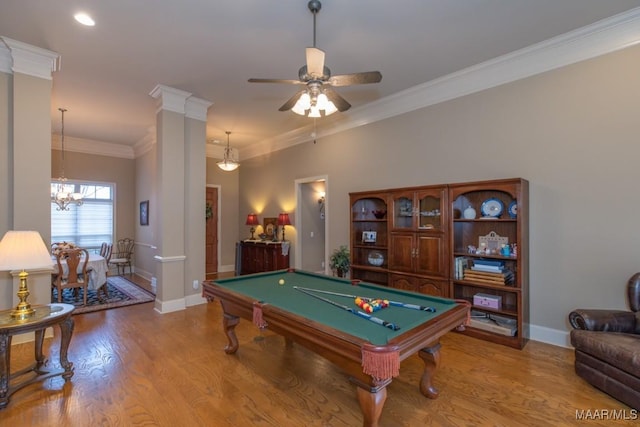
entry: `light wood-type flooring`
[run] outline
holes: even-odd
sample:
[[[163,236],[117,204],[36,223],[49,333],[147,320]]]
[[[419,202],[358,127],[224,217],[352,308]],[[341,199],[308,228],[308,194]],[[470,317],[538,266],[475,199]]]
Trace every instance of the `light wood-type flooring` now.
[[[241,347],[235,355],[225,355],[221,310],[218,301],[167,314],[158,314],[151,303],[74,316],[75,328],[68,357],[74,364],[75,374],[68,384],[58,377],[22,389],[13,395],[8,407],[0,412],[0,426],[336,426],[361,426],[362,419],[354,387],[337,367],[297,344],[287,348],[283,338],[268,331],[262,332],[245,320],[236,328]],[[572,350],[532,341],[522,350],[508,348],[450,332],[442,340],[441,364],[434,381],[441,393],[437,400],[429,400],[421,395],[417,387],[424,363],[415,355],[402,363],[400,375],[388,387],[388,397],[380,420],[381,426],[541,426],[586,425],[591,426],[638,425],[638,420],[593,419],[594,412],[603,410],[632,412],[629,408],[590,386],[574,374]],[[28,365],[33,359],[33,343],[12,346],[12,371]],[[45,339],[45,349],[51,357],[49,363],[57,366],[58,332],[56,327],[55,339]],[[576,412],[592,414],[591,420],[577,420]]]

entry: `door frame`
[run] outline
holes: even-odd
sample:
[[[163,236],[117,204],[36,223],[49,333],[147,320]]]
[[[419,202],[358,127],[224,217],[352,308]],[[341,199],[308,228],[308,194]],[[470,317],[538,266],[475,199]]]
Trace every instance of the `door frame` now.
[[[325,188],[325,200],[324,211],[325,217],[324,238],[324,273],[328,275],[330,270],[328,265],[329,251],[328,239],[329,235],[329,199],[330,201],[329,180],[328,175],[320,175],[316,176],[301,178],[294,181],[295,188],[296,206],[294,218],[297,229],[302,229],[302,218],[301,214],[303,201],[302,196],[302,185],[324,180]],[[295,257],[294,264],[294,268],[301,269],[302,254],[301,241],[301,237],[300,233],[296,233],[294,252]]]
[[[221,252],[220,254],[221,246],[221,238],[220,240],[221,226],[220,216],[221,210],[221,185],[217,184],[206,184],[206,188],[217,188],[217,208],[216,217],[218,218],[217,223],[217,227],[216,231],[217,235],[217,265],[218,273],[220,273],[220,260]]]

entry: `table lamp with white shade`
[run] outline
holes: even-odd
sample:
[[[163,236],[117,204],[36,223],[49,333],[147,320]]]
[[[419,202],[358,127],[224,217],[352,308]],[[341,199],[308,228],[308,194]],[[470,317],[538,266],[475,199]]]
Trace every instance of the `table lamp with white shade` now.
[[[48,249],[38,231],[7,231],[0,243],[0,271],[22,270],[19,274],[20,284],[17,294],[19,302],[16,308],[12,311],[11,316],[16,319],[27,319],[33,315],[35,311],[27,301],[29,294],[27,286],[28,269],[52,269],[52,260]]]

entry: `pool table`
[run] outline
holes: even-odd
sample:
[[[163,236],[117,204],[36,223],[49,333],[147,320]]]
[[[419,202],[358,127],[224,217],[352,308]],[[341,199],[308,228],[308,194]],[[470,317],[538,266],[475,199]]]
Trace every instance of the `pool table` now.
[[[417,352],[426,365],[420,383],[420,393],[430,398],[437,398],[438,392],[431,382],[439,361],[439,337],[467,322],[469,306],[452,300],[356,281],[322,275],[293,269],[288,269],[203,282],[203,296],[210,301],[218,299],[223,310],[223,328],[228,340],[225,353],[234,354],[239,346],[234,330],[240,318],[252,320],[259,328],[267,328],[310,349],[343,369],[357,387],[357,397],[362,410],[365,426],[377,426],[386,397],[386,387],[399,373],[400,362]],[[356,305],[354,296],[388,300],[391,304],[377,311],[369,313]],[[397,304],[413,305],[423,309],[409,308]]]

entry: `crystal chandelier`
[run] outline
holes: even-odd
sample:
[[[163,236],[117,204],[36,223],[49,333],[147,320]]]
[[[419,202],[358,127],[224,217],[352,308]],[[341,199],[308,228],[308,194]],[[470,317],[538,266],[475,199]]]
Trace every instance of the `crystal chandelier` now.
[[[226,131],[227,137],[227,145],[225,149],[224,154],[223,160],[217,163],[219,168],[225,171],[233,171],[239,167],[239,163],[233,160],[231,154],[231,150],[229,146],[229,139],[230,131]]]
[[[67,110],[63,108],[57,108],[61,113],[62,118],[61,139],[61,175],[58,179],[58,182],[52,190],[51,197],[51,202],[57,205],[56,210],[69,210],[69,205],[73,203],[79,206],[83,204],[83,197],[81,193],[74,192],[75,186],[73,185],[67,184],[67,179],[64,173],[64,162],[65,158],[64,141],[64,114]]]

